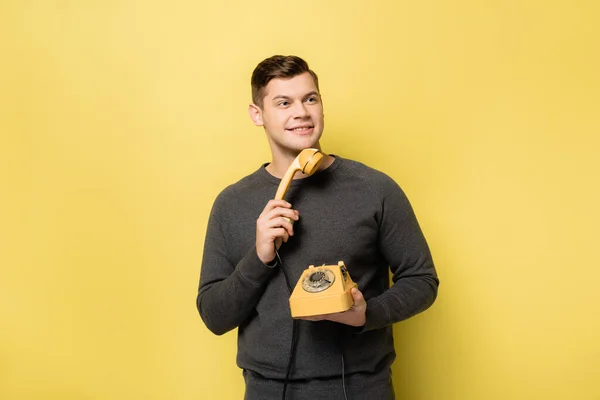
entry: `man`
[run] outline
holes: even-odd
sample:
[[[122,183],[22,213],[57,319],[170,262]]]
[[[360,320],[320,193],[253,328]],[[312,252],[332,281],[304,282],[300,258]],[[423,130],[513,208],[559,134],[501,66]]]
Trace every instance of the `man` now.
[[[324,116],[317,76],[302,59],[294,56],[274,56],[261,62],[254,71],[251,79],[253,103],[248,107],[253,124],[264,127],[272,155],[272,161],[221,192],[215,201],[208,223],[197,301],[198,310],[207,327],[218,335],[239,327],[237,365],[242,368],[246,386],[246,399],[341,399],[394,399],[390,368],[395,358],[392,325],[427,309],[436,299],[438,279],[428,246],[408,200],[398,185],[385,174],[354,161],[327,154],[317,172],[309,177],[297,173],[284,200],[273,200],[280,180],[301,150],[307,148],[321,149],[319,141],[324,129]],[[343,260],[352,278],[359,286],[352,291],[354,305],[349,311],[294,320],[291,316],[288,299],[302,272],[310,265],[335,265]],[[276,253],[275,243],[278,239],[284,242]],[[393,285],[388,284],[391,269]]]

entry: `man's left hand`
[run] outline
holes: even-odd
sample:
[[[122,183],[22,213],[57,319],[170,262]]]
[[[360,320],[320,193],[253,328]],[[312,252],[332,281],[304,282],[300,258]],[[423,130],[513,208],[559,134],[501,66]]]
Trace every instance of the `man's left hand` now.
[[[351,292],[354,302],[353,306],[346,311],[342,312],[297,318],[310,321],[320,321],[327,320],[357,327],[364,326],[366,322],[366,312],[367,304],[361,292],[357,288],[353,288]]]

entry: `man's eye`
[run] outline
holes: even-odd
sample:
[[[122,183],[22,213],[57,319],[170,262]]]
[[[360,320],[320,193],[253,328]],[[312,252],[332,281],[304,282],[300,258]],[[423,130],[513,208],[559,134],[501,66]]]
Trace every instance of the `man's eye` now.
[[[313,103],[317,102],[317,98],[315,97],[309,97],[306,101],[309,103]]]
[[[284,106],[284,107],[289,105],[289,102],[287,101],[280,101],[279,103],[278,101],[278,106]]]

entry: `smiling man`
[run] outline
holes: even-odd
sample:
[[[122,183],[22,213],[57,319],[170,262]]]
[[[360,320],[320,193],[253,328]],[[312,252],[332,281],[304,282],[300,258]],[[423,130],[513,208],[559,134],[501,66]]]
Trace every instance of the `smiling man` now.
[[[317,76],[301,58],[293,56],[274,56],[261,62],[254,70],[251,81],[253,103],[248,107],[253,124],[264,128],[273,159],[220,193],[213,206],[208,224],[197,298],[198,311],[207,327],[218,336],[238,327],[238,366],[242,369],[246,385],[245,400],[281,399],[394,399],[394,393],[391,381],[391,366],[395,358],[392,324],[406,319],[428,308],[435,300],[439,283],[429,248],[410,204],[400,187],[388,176],[361,163],[333,155],[326,155],[315,174],[308,177],[298,173],[291,185],[285,200],[272,200],[283,175],[302,149],[309,148],[321,149],[320,139],[324,129],[324,114]],[[292,288],[308,265],[336,264],[340,259],[344,261],[352,278],[359,286],[352,291],[354,305],[348,311],[295,320],[291,317],[288,299]],[[285,242],[277,254],[275,246],[277,239]],[[391,270],[393,284],[388,283]]]

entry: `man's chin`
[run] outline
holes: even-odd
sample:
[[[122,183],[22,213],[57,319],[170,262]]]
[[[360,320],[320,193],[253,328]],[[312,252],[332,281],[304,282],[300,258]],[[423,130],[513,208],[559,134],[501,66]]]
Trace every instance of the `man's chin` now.
[[[301,151],[307,148],[320,148],[319,137],[315,136],[302,138],[300,137],[293,138],[287,137],[293,140],[279,141],[271,141],[271,145],[272,149],[280,153],[292,155],[293,154],[297,155]]]
[[[295,150],[300,151],[307,148],[319,148],[319,136],[311,135],[313,136],[302,137],[296,138],[298,139],[288,144],[290,148]]]
[[[299,153],[303,150],[309,148],[320,148],[320,146],[318,142],[317,143],[313,142],[307,142],[306,144],[302,144],[295,146],[291,147],[290,150],[292,150],[295,154]]]

